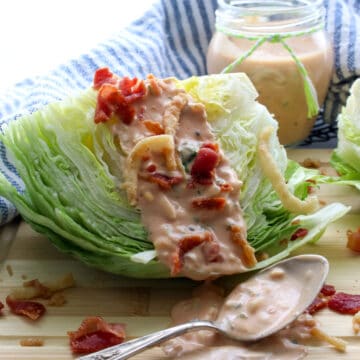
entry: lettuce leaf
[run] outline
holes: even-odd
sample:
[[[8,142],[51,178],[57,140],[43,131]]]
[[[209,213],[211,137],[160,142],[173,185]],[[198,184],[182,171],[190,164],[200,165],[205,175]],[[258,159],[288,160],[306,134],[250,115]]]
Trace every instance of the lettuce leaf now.
[[[37,231],[44,234],[61,250],[90,265],[113,273],[140,278],[161,278],[170,277],[169,270],[157,260],[152,243],[148,240],[146,230],[141,223],[139,211],[129,205],[125,194],[121,189],[122,177],[119,153],[121,149],[114,141],[107,127],[94,124],[93,120],[97,94],[92,88],[75,97],[49,105],[41,110],[11,122],[2,129],[1,137],[24,184],[24,188],[19,191],[7,180],[5,174],[0,174],[0,195],[13,202],[24,219]],[[243,184],[240,201],[248,227],[248,239],[257,252],[267,253],[270,257],[258,263],[256,269],[263,267],[286,256],[294,249],[306,242],[317,240],[327,225],[347,212],[348,208],[340,204],[332,204],[311,215],[298,217],[284,209],[271,184],[262,174],[256,150],[259,132],[266,126],[277,128],[277,124],[266,108],[255,101],[257,92],[245,74],[226,74],[191,78],[176,83],[205,105],[210,124],[218,140]],[[274,132],[271,141],[271,151],[287,181],[292,192],[302,199],[307,197],[309,184],[306,180],[316,175],[313,170],[305,169],[288,159]],[[299,228],[305,228],[309,231],[306,237],[290,241],[292,234]]]
[[[331,157],[331,165],[336,169],[340,176],[327,179],[330,182],[354,186],[360,190],[360,78],[353,83],[350,91],[351,93],[346,104],[338,118],[338,145]]]

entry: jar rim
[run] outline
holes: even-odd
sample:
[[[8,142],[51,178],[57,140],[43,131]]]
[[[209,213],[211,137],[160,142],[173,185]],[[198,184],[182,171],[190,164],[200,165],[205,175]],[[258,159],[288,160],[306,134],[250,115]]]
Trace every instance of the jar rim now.
[[[263,14],[271,12],[282,13],[297,12],[303,10],[312,10],[323,7],[323,0],[218,0],[218,4],[219,8],[226,10],[239,11],[244,14],[252,14],[256,13],[259,14]]]
[[[240,32],[244,31],[262,33],[266,34],[275,33],[293,32],[295,27],[296,30],[306,29],[323,25],[324,21],[324,11],[323,0],[218,0],[218,8],[216,11],[216,25],[225,28]],[[261,23],[253,20],[256,18],[262,19]],[[282,24],[278,23],[281,18]],[[249,17],[249,21],[245,20]]]

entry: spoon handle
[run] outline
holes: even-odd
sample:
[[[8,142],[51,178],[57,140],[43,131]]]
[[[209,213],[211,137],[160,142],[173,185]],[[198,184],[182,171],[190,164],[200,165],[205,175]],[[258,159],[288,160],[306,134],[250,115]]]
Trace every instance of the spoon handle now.
[[[167,340],[193,330],[210,329],[219,331],[218,327],[213,322],[200,320],[198,321],[194,321],[182,324],[172,327],[138,338],[126,342],[100,351],[95,353],[80,357],[78,360],[121,360],[130,358],[138,353],[150,348]]]

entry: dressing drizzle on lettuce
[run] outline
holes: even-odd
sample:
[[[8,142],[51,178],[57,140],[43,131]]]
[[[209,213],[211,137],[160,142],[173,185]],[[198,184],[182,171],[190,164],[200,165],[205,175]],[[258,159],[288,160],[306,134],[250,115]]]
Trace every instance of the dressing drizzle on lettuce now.
[[[130,203],[127,192],[123,187],[127,174],[123,172],[124,166],[121,162],[128,150],[100,120],[95,123],[94,118],[98,120],[97,102],[98,90],[91,88],[74,98],[50,105],[41,110],[12,122],[4,128],[1,137],[24,183],[24,189],[20,192],[6,180],[3,174],[0,178],[0,194],[13,202],[22,216],[35,230],[44,234],[61,250],[92,266],[114,273],[141,278],[163,278],[171,276],[169,268],[158,261],[156,252],[142,223],[140,211]],[[255,101],[257,93],[245,74],[227,74],[191,78],[183,81],[177,81],[177,85],[205,108],[209,124],[216,139],[242,184],[239,200],[247,226],[247,239],[259,260],[256,266],[248,269],[261,268],[288,255],[293,250],[307,242],[317,240],[328,224],[346,213],[348,208],[336,202],[308,215],[296,215],[285,209],[269,179],[265,177],[259,160],[258,141],[261,131],[266,127],[277,128],[277,124],[265,108]],[[279,143],[274,131],[268,140],[268,147],[280,173],[284,176],[289,190],[302,201],[308,197],[309,178],[313,177],[314,173],[287,159],[285,151]],[[193,156],[189,145],[180,161],[190,166]],[[123,110],[131,114],[131,109],[124,106]]]

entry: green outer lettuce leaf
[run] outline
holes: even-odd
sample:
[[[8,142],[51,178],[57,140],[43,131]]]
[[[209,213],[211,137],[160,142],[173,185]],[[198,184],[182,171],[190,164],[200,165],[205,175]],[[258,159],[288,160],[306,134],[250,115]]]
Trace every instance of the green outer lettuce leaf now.
[[[153,257],[153,245],[149,242],[146,231],[141,223],[139,212],[128,204],[126,196],[121,189],[122,178],[120,148],[115,142],[107,126],[103,124],[95,125],[93,119],[96,102],[96,92],[90,89],[77,97],[49,105],[42,110],[12,122],[4,129],[1,137],[24,183],[24,191],[18,192],[7,180],[4,174],[0,175],[0,195],[13,202],[25,220],[37,231],[46,235],[59,249],[92,266],[114,273],[141,278],[162,278],[170,276],[168,269]],[[310,216],[299,218],[300,222],[294,225],[295,216],[284,209],[270,183],[262,174],[256,151],[258,134],[265,126],[272,126],[276,131],[277,123],[263,106],[255,101],[257,93],[247,77],[243,74],[196,77],[178,82],[178,86],[184,88],[198,101],[204,103],[214,133],[243,184],[240,200],[248,226],[248,239],[256,250],[268,253],[271,257],[257,265],[257,269],[288,255],[290,251],[306,242],[317,240],[328,223],[343,215],[348,209],[340,204],[331,205]],[[306,180],[316,176],[316,172],[301,167],[296,163],[288,160],[284,149],[279,143],[274,131],[271,141],[271,151],[285,177],[292,192],[302,199],[306,197],[309,184]],[[298,227],[306,227],[309,232],[305,238],[286,242]]]

